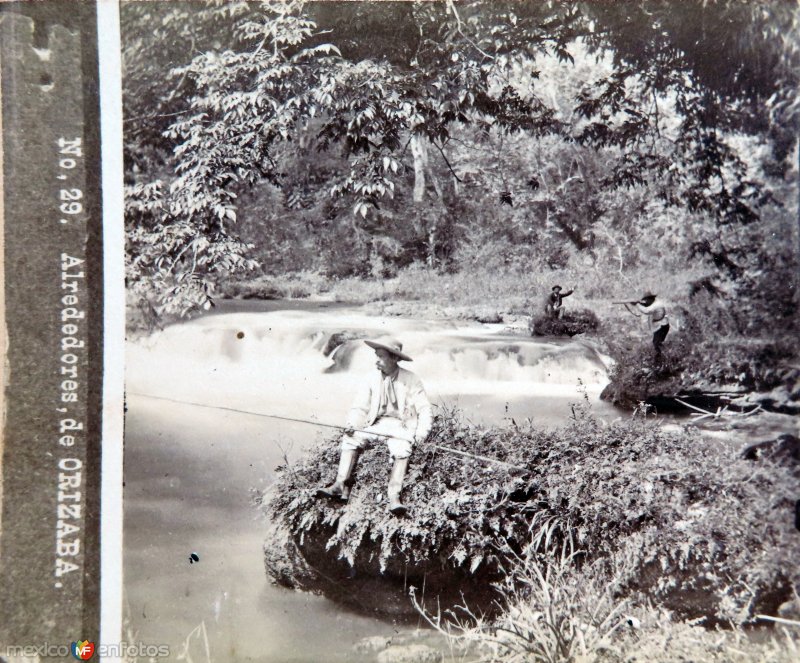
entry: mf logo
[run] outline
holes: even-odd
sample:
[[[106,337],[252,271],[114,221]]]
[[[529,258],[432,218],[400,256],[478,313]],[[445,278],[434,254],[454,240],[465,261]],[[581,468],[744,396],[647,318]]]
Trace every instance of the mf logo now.
[[[95,647],[94,643],[87,640],[83,641],[72,642],[71,647],[72,656],[79,660],[89,660],[93,655],[95,651]]]

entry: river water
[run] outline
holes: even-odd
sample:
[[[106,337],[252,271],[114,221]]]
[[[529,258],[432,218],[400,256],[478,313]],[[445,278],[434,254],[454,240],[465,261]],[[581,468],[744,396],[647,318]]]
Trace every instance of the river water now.
[[[488,424],[530,418],[539,426],[556,426],[569,414],[570,404],[587,397],[598,415],[609,418],[621,415],[597,399],[607,380],[605,359],[585,343],[563,339],[537,339],[499,325],[374,317],[347,307],[287,309],[282,304],[248,303],[245,311],[222,311],[128,342],[126,361],[127,405],[124,466],[124,562],[127,641],[170,645],[174,661],[187,649],[191,660],[281,662],[356,661],[352,645],[367,636],[391,636],[400,626],[350,612],[325,599],[272,586],[265,576],[262,558],[264,523],[250,503],[251,490],[268,486],[284,456],[293,458],[331,432],[311,425],[266,418],[254,412],[341,425],[357,387],[374,371],[374,352],[360,341],[348,341],[326,356],[332,334],[351,331],[363,337],[390,334],[399,337],[414,361],[407,366],[421,377],[435,405],[460,408],[467,419]],[[200,561],[189,562],[193,552]]]

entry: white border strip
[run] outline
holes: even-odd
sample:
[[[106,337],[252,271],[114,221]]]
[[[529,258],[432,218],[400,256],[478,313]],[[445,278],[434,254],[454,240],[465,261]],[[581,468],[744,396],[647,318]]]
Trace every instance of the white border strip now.
[[[97,0],[100,91],[100,112],[102,172],[104,272],[104,328],[103,336],[104,358],[101,483],[101,606],[100,643],[112,645],[122,641],[122,546],[123,520],[122,497],[125,303],[124,288],[124,220],[121,62],[119,8],[117,0]],[[116,656],[104,660],[117,660]]]

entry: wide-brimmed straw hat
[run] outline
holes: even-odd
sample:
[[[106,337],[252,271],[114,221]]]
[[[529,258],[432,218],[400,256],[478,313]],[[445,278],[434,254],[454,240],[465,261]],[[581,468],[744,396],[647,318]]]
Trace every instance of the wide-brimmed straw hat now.
[[[407,361],[413,361],[413,359],[402,351],[402,343],[395,338],[386,336],[373,340],[365,340],[365,343],[370,347],[376,349],[383,349],[397,356],[399,359]]]
[[[657,295],[648,290],[645,293],[640,299],[642,300],[647,299],[655,299]]]

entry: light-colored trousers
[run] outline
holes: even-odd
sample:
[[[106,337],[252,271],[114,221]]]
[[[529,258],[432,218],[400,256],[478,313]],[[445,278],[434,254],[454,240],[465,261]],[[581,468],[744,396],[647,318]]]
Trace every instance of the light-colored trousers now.
[[[381,417],[372,425],[362,430],[343,436],[341,442],[341,451],[362,449],[370,441],[381,441],[386,442],[391,457],[395,459],[404,459],[410,456],[412,449],[412,440],[414,433],[404,425],[402,420],[392,417]]]

